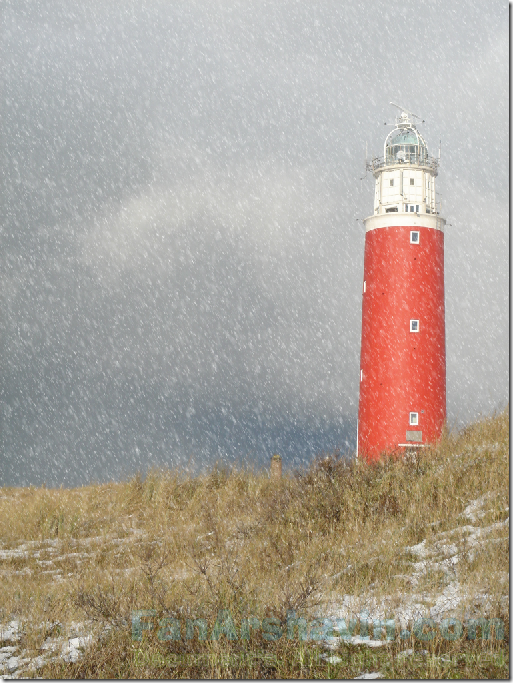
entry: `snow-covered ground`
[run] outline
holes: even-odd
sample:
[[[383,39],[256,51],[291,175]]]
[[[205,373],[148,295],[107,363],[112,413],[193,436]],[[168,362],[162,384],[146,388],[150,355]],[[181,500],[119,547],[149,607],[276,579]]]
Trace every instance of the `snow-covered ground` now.
[[[417,620],[428,617],[439,623],[446,617],[455,617],[462,621],[485,614],[490,607],[486,592],[468,596],[458,577],[458,565],[464,559],[472,559],[477,550],[508,538],[510,519],[485,526],[477,526],[487,513],[486,506],[489,498],[484,497],[471,502],[461,515],[464,521],[471,521],[452,530],[433,535],[431,539],[403,549],[404,553],[412,557],[410,573],[403,576],[410,588],[399,595],[378,595],[371,592],[363,596],[347,595],[332,597],[320,616],[327,618],[339,628],[339,636],[328,638],[324,643],[326,660],[334,664],[339,660],[334,652],[343,638],[346,643],[374,648],[384,647],[391,633],[375,624],[376,620],[393,619],[395,637],[409,629]],[[65,662],[76,662],[86,648],[101,635],[91,622],[52,623],[30,624],[22,619],[11,619],[0,626],[0,679],[13,679],[35,674],[46,663],[59,659]],[[71,552],[64,553],[60,540],[23,542],[15,548],[0,549],[0,560],[18,559],[35,560],[37,569],[4,569],[0,573],[29,574],[34,571],[47,574],[52,581],[62,581],[67,578],[55,563],[71,558],[78,566],[97,552],[94,546],[107,543],[117,546],[129,543],[142,534],[134,528],[129,538],[99,537],[80,539]],[[433,572],[440,572],[444,578],[445,587],[436,593],[417,590],[423,578]],[[52,633],[41,645],[37,653],[22,646],[23,635],[28,631]],[[353,635],[354,628],[349,626],[351,618],[368,622],[367,635]],[[497,583],[504,587],[504,607],[508,609],[508,574],[495,576]],[[382,674],[376,672],[361,675],[360,679],[380,678]],[[340,633],[341,621],[350,627],[345,633]],[[409,656],[409,650],[404,650],[403,656]]]
[[[35,656],[20,646],[20,642],[24,633],[24,625],[18,620],[12,620],[5,625],[0,627],[0,642],[9,642],[13,644],[0,647],[0,679],[15,679],[33,674],[44,665],[49,662],[60,658],[65,662],[76,662],[86,647],[94,642],[94,637],[92,633],[93,627],[92,623],[82,622],[71,622],[67,629],[61,623],[40,623],[37,628],[49,630],[58,627],[62,635],[47,638],[40,647],[40,654]]]
[[[397,594],[377,597],[370,594],[361,596],[345,595],[331,602],[328,616],[334,620],[349,620],[366,614],[371,635],[374,621],[393,618],[397,629],[407,629],[419,619],[430,618],[439,624],[444,618],[455,617],[462,621],[482,615],[490,609],[489,596],[482,592],[470,596],[459,581],[458,564],[462,559],[472,560],[477,550],[485,548],[489,544],[509,539],[509,519],[485,527],[463,526],[450,531],[436,534],[429,544],[426,539],[414,546],[404,548],[404,552],[417,557],[418,561],[412,563],[413,572],[404,576],[411,588],[398,598]],[[441,592],[415,592],[416,588],[423,577],[438,571],[444,575],[446,585]],[[464,512],[464,516],[475,515],[474,521],[484,516],[482,508],[486,500],[480,499],[470,504]],[[508,592],[509,578],[506,572],[495,572],[496,582],[504,587],[503,603],[505,607],[509,606]],[[366,645],[385,644],[385,640],[379,641],[373,640]],[[357,637],[352,637],[349,641],[357,643]]]

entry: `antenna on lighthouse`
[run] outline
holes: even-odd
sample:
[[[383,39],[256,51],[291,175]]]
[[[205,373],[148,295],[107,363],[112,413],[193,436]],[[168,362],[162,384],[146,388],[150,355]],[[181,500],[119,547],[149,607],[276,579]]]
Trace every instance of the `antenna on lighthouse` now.
[[[360,178],[360,181],[363,181],[367,176],[368,166],[368,162],[367,160],[368,156],[367,143],[366,141],[365,152],[365,172],[364,176]],[[362,189],[362,182],[360,185],[361,189]]]
[[[391,102],[390,103],[390,104],[398,109],[404,114],[410,115],[412,117],[416,118],[420,120],[421,120],[423,124],[425,121],[418,115],[417,115],[403,107],[395,103]]]

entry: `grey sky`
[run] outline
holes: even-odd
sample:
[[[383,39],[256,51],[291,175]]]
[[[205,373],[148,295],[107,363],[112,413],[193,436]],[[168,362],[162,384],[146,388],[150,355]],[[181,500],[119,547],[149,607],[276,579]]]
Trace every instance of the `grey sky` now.
[[[374,2],[361,6],[347,2],[110,2],[11,1],[2,8],[2,174],[0,356],[0,484],[76,484],[125,476],[153,464],[207,465],[216,459],[262,463],[277,449],[289,464],[301,464],[320,451],[355,446],[364,236],[359,221],[372,212],[373,186],[369,175],[363,182],[365,143],[371,154],[379,154],[395,113],[389,102],[397,101],[425,118],[421,129],[433,153],[442,138],[442,163],[439,179],[446,229],[446,293],[448,414],[453,424],[505,406],[508,398],[508,4],[501,2]]]

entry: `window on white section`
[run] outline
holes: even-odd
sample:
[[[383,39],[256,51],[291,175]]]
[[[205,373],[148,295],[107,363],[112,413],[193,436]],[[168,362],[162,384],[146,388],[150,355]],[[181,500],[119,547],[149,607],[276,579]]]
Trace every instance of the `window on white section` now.
[[[416,212],[419,213],[419,207],[420,209],[419,205],[416,205]]]
[[[394,186],[394,179],[392,179],[394,178],[390,179],[390,186]]]
[[[415,207],[414,205],[410,205],[410,212],[414,212],[415,211]]]
[[[414,178],[410,178],[410,185],[414,185]]]
[[[417,231],[411,231],[410,234],[410,243],[414,244],[418,244],[420,240],[420,233]]]
[[[410,320],[410,332],[418,332],[419,330],[419,320],[412,320],[414,319]]]
[[[409,416],[410,416],[409,420],[409,424],[412,425],[418,425],[418,412],[410,412]]]

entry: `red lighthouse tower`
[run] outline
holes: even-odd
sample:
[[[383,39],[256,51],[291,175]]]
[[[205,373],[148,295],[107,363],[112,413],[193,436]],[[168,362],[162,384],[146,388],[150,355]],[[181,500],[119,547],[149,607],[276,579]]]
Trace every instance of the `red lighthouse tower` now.
[[[418,447],[436,441],[440,436],[446,416],[446,378],[444,280],[444,219],[439,216],[435,192],[435,181],[438,171],[438,159],[429,155],[427,146],[413,121],[417,116],[395,104],[400,110],[395,129],[385,139],[383,158],[374,158],[367,166],[375,178],[374,214],[365,220],[366,235],[365,242],[358,426],[358,455],[369,461],[377,460],[382,452],[400,452],[409,447]]]

